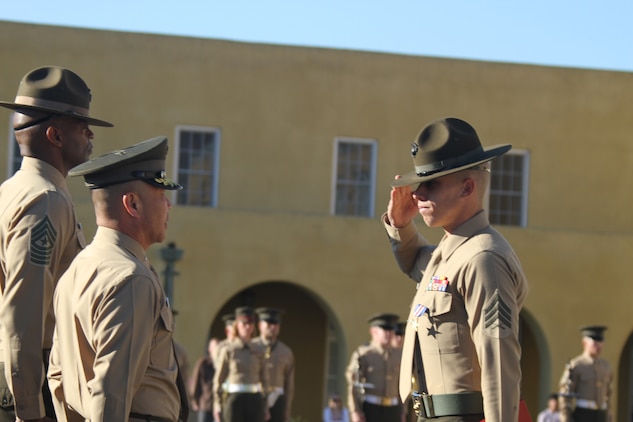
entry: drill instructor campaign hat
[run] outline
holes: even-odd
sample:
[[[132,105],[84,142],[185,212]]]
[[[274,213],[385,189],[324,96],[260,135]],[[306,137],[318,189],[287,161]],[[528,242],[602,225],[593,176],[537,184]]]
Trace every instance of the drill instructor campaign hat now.
[[[414,190],[420,184],[443,176],[461,171],[484,163],[511,150],[511,145],[495,145],[487,148],[483,147],[475,130],[470,124],[460,119],[448,117],[432,122],[425,127],[411,145],[411,153],[414,163],[414,171],[403,175],[392,182],[392,187],[411,186]]]
[[[73,168],[69,172],[69,176],[83,176],[87,187],[91,189],[98,189],[135,180],[140,180],[162,189],[171,190],[182,189],[182,186],[166,177],[165,168],[165,160],[168,148],[167,137],[161,136],[146,140],[126,148],[110,152],[90,160]]]
[[[0,101],[0,106],[14,110],[36,110],[58,115],[63,115],[85,120],[91,125],[107,127],[113,127],[111,123],[98,119],[89,116],[89,106],[91,99],[90,90],[82,78],[71,70],[56,66],[46,66],[31,70],[20,81],[14,102]]]

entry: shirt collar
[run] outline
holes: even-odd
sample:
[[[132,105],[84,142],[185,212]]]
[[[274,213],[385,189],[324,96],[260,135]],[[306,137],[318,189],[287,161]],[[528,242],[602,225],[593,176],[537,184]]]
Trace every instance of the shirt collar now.
[[[482,210],[456,228],[452,233],[446,234],[438,245],[443,260],[448,259],[455,250],[467,240],[474,235],[482,231],[490,225],[487,215],[484,210]]]
[[[26,156],[22,158],[22,162],[20,166],[20,170],[28,170],[35,171],[42,174],[45,178],[49,180],[58,187],[70,198],[70,193],[67,186],[66,179],[59,170],[45,161],[32,157]]]
[[[95,236],[95,239],[105,239],[108,243],[112,243],[128,251],[140,261],[145,263],[146,267],[152,269],[144,249],[138,242],[129,236],[121,232],[111,228],[100,226],[98,226]]]

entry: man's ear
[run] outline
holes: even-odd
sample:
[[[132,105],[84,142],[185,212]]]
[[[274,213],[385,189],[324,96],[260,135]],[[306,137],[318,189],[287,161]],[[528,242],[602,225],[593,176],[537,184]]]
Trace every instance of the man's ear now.
[[[124,208],[129,215],[135,217],[139,217],[139,213],[140,199],[136,193],[132,192],[128,192],[123,195],[121,199]]]
[[[464,180],[462,185],[461,196],[465,197],[470,195],[474,192],[475,188],[475,182],[473,178],[469,177]]]
[[[62,143],[59,130],[54,126],[48,126],[45,133],[46,135],[47,140],[52,144],[57,147],[61,147]]]

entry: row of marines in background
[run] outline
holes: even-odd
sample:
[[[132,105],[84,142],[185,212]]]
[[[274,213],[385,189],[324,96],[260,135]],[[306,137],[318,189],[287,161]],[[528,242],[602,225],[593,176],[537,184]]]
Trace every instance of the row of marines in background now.
[[[198,422],[225,421],[237,422],[256,421],[283,422],[290,420],[291,410],[294,393],[295,366],[294,355],[291,349],[279,339],[282,310],[270,307],[254,309],[246,306],[236,308],[234,313],[223,316],[226,337],[221,340],[210,338],[207,356],[199,360],[194,367],[190,382],[191,408],[198,412]],[[260,334],[254,337],[256,323]]]
[[[428,419],[418,419],[419,407],[410,396],[405,402],[404,407],[398,395],[398,389],[403,339],[406,322],[398,322],[398,315],[386,313],[372,316],[369,320],[371,341],[360,346],[354,351],[346,372],[348,384],[347,400],[352,422],[409,422]],[[609,362],[600,357],[603,347],[605,326],[585,326],[580,328],[582,340],[582,353],[569,361],[565,367],[559,383],[560,389],[557,395],[559,414],[547,416],[545,412],[539,415],[538,422],[609,422],[613,420],[611,405],[613,386],[613,371]]]

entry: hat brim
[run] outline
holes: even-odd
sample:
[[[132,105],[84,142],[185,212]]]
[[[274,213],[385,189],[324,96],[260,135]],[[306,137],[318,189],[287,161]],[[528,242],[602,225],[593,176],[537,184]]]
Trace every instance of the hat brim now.
[[[34,106],[15,103],[0,101],[0,106],[9,109],[17,111],[21,109],[26,110],[33,110],[45,112],[53,114],[72,117],[80,119],[87,121],[91,125],[95,126],[108,127],[113,127],[112,123],[102,120],[83,115],[72,111],[66,112],[61,111],[44,107]]]
[[[391,187],[417,186],[422,183],[464,170],[482,164],[508,152],[513,147],[509,145],[497,145],[486,148],[479,157],[475,157],[471,162],[455,167],[438,171],[428,175],[419,176],[415,171],[413,172],[407,173],[392,182]]]

